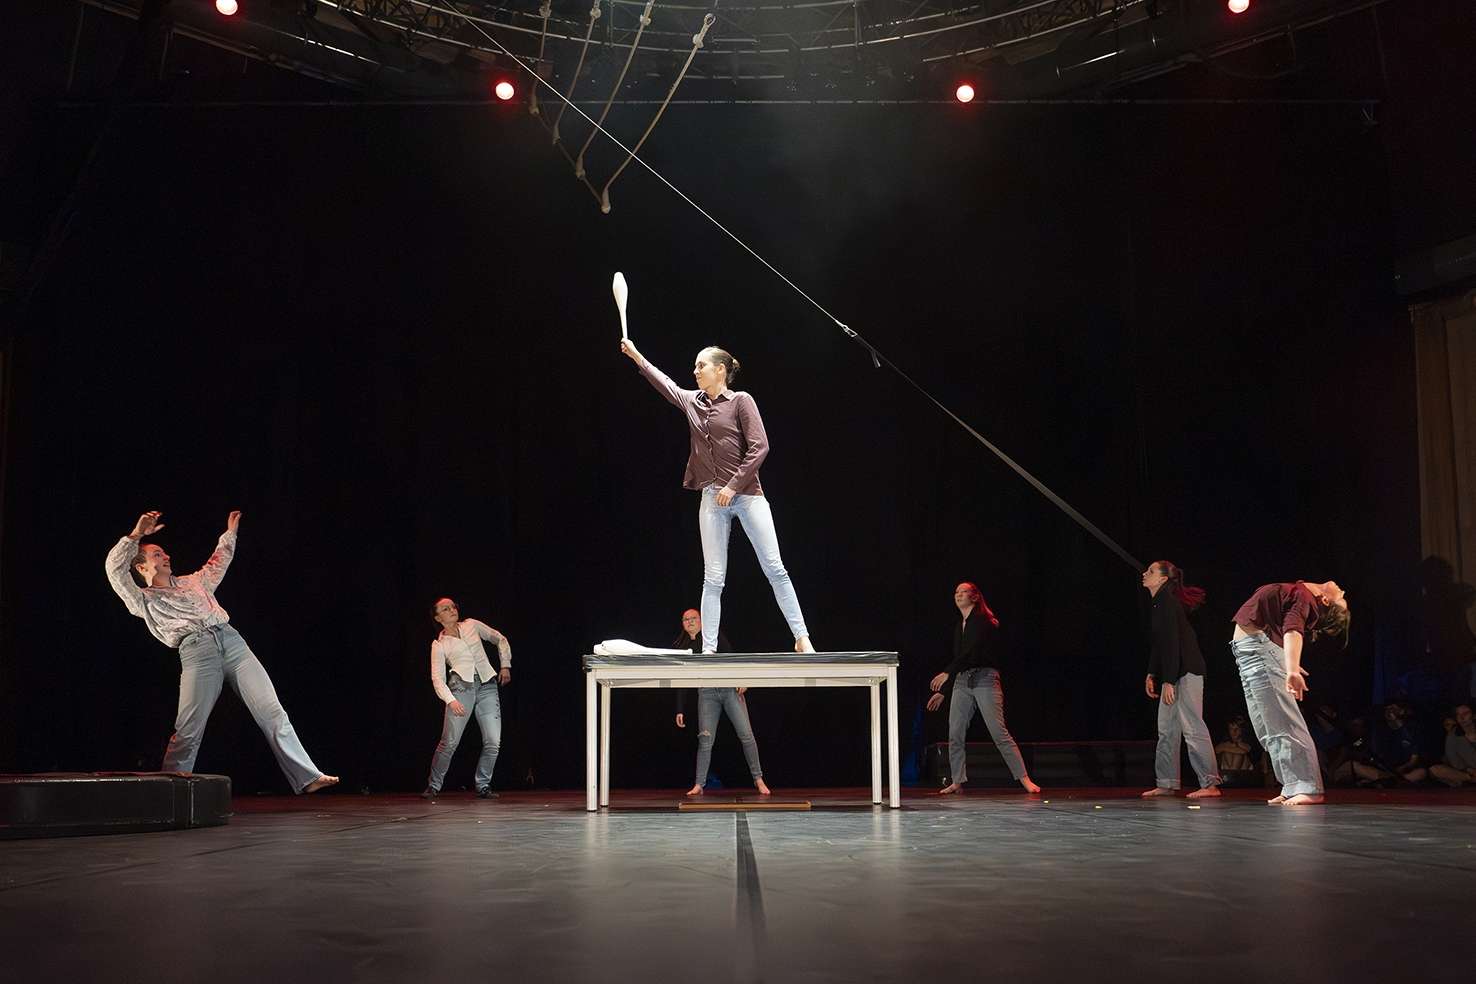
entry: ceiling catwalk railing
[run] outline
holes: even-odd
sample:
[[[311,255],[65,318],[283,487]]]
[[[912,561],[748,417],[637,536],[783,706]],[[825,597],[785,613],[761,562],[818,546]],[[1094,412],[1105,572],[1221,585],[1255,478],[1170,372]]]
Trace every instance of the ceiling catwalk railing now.
[[[509,46],[517,35],[585,47],[639,50],[646,55],[686,55],[687,43],[705,15],[715,18],[705,54],[712,56],[791,58],[796,54],[860,51],[909,41],[945,49],[926,53],[937,60],[1041,38],[1084,24],[1142,18],[1145,0],[1007,0],[959,6],[901,0],[832,0],[811,4],[733,6],[664,4],[649,14],[640,0],[600,0],[599,6],[609,11],[598,34],[586,19],[562,15],[549,5],[527,8],[469,2],[458,3],[430,0],[315,0],[318,4],[339,14],[400,30],[410,45],[437,42],[489,52],[495,50],[473,34],[470,24],[506,33]],[[518,53],[542,58],[543,50]]]

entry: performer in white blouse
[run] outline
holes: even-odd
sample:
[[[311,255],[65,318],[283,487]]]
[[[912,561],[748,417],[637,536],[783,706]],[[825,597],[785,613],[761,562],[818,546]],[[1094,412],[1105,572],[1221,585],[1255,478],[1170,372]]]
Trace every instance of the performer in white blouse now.
[[[476,619],[461,619],[455,601],[446,596],[435,601],[432,611],[433,618],[443,628],[431,645],[431,681],[435,692],[445,705],[443,730],[433,758],[427,788],[420,794],[427,799],[439,796],[445,776],[468,721],[474,715],[481,733],[483,746],[475,778],[476,795],[482,798],[496,798],[490,785],[500,745],[501,717],[499,686],[510,683],[511,650],[506,636]],[[501,669],[494,669],[482,644],[483,640],[496,643]]]
[[[161,771],[192,773],[207,721],[226,681],[236,690],[265,736],[294,793],[312,793],[340,782],[317,768],[301,744],[264,667],[237,631],[229,623],[229,616],[213,595],[233,558],[241,512],[233,511],[212,555],[199,572],[175,578],[169,556],[159,544],[139,542],[163,529],[158,510],[142,514],[132,531],[111,548],[104,565],[110,584],[132,614],[144,620],[150,632],[165,645],[178,650],[181,663],[180,691],[175,731],[168,744]]]

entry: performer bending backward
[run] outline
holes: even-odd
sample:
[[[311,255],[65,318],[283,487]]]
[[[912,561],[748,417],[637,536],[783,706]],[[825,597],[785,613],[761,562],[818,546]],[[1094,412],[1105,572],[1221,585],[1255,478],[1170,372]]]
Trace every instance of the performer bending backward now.
[[[1237,664],[1253,728],[1283,789],[1269,804],[1293,806],[1323,802],[1323,783],[1315,745],[1297,705],[1308,689],[1302,664],[1304,641],[1315,641],[1319,634],[1347,637],[1350,615],[1345,593],[1336,582],[1311,583],[1301,581],[1263,585],[1247,600],[1234,617],[1235,626],[1231,648]]]
[[[782,560],[770,507],[760,484],[759,469],[770,449],[755,400],[747,393],[729,389],[739,370],[739,361],[723,349],[708,347],[697,353],[693,373],[698,389],[685,391],[644,358],[631,340],[623,339],[620,346],[654,388],[683,412],[689,425],[691,445],[683,486],[700,492],[699,525],[704,561],[704,581],[701,602],[703,653],[715,652],[721,617],[721,596],[725,582],[731,524],[735,518],[740,522],[769,581],[781,611],[795,639],[794,650],[801,653],[814,652],[797,595]]]
[[[1189,798],[1219,797],[1221,780],[1208,728],[1203,720],[1203,695],[1205,663],[1187,613],[1202,605],[1205,595],[1201,588],[1183,585],[1183,572],[1169,561],[1156,561],[1142,575],[1142,584],[1152,595],[1150,626],[1150,658],[1144,689],[1148,697],[1159,701],[1157,721],[1158,738],[1155,759],[1156,787],[1141,794],[1145,798],[1173,795],[1181,787],[1179,747],[1181,736],[1188,748],[1191,764],[1199,778],[1200,788],[1189,794]]]
[[[953,635],[953,660],[929,682],[933,693],[926,705],[929,711],[937,710],[945,700],[941,689],[954,677],[949,719],[949,753],[951,781],[939,794],[946,795],[958,792],[966,781],[966,738],[968,726],[977,706],[996,746],[1015,779],[1031,794],[1042,790],[1028,775],[1020,752],[1005,723],[1003,694],[999,671],[1000,659],[991,640],[1000,623],[985,601],[976,585],[965,581],[956,587],[953,599],[961,617]]]
[[[698,796],[702,794],[707,780],[717,725],[725,710],[738,737],[756,788],[762,796],[772,793],[763,779],[761,763],[746,706],[745,688],[698,688],[698,742],[695,783],[686,796]],[[697,610],[689,609],[682,614],[682,628],[672,648],[688,648],[695,654],[703,653],[702,615]],[[678,728],[685,728],[685,713],[687,688],[677,688],[677,708],[675,723]],[[732,651],[725,636],[718,633],[717,652]]]
[[[502,726],[499,687],[510,683],[511,647],[503,634],[475,619],[460,619],[458,605],[445,596],[433,603],[432,616],[442,629],[431,644],[430,671],[433,690],[445,705],[442,733],[433,757],[427,786],[421,797],[431,799],[439,795],[448,769],[469,720],[475,714],[483,745],[475,777],[475,788],[478,798],[497,798],[490,786],[499,750]],[[482,644],[483,640],[497,644],[500,670],[493,667]]]
[[[151,634],[165,645],[178,650],[181,664],[180,689],[175,731],[168,744],[161,771],[192,773],[206,724],[226,681],[235,689],[266,738],[294,793],[312,793],[339,782],[338,777],[326,775],[310,760],[278,698],[266,670],[238,632],[229,623],[229,616],[214,596],[234,555],[241,512],[233,511],[211,557],[197,573],[173,577],[170,557],[157,543],[141,544],[141,539],[163,530],[159,510],[142,514],[134,528],[108,552],[105,567],[110,584],[132,614],[144,620]]]

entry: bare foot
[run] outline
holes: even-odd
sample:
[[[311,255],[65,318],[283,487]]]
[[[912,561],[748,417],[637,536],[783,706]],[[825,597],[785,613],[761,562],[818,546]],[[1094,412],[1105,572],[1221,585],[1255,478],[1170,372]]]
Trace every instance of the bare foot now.
[[[703,793],[703,787],[700,785],[695,785],[684,794],[687,797],[700,797]]]
[[[1298,794],[1285,799],[1282,805],[1287,806],[1293,806],[1323,804],[1324,800],[1324,796],[1320,794]]]
[[[1141,798],[1171,797],[1175,795],[1176,791],[1172,789],[1161,787],[1157,787],[1142,793]]]
[[[1187,798],[1191,799],[1210,798],[1223,796],[1220,790],[1217,786],[1209,786],[1194,791],[1187,794]]]
[[[1041,792],[1042,788],[1032,780],[1028,775],[1019,780],[1023,788],[1030,794],[1037,794]]]
[[[1266,801],[1268,805],[1283,805],[1288,799],[1283,795],[1279,795]]]
[[[761,796],[768,796],[772,795],[770,789],[763,780],[762,778],[755,779],[755,787]]]
[[[321,775],[303,788],[302,793],[309,794],[316,792],[322,789],[336,785],[341,781],[338,776]]]
[[[815,650],[808,636],[803,636],[796,641],[794,649],[795,653],[814,653]]]
[[[942,796],[949,795],[960,792],[962,787],[960,783],[951,783],[940,790],[938,795]]]

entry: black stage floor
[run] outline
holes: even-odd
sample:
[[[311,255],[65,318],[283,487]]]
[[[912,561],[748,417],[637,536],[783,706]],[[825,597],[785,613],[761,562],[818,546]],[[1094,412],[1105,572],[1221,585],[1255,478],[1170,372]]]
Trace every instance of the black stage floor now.
[[[230,825],[200,830],[0,843],[0,980],[200,982],[389,981],[1077,981],[1436,981],[1468,978],[1476,877],[1476,795],[1456,792],[1334,793],[1326,807],[1267,808],[1259,791],[1238,791],[1193,810],[1185,799],[1142,801],[1126,790],[1069,790],[1034,798],[999,789],[946,800],[909,791],[901,811],[873,808],[862,790],[779,791],[815,803],[812,812],[677,813],[678,793],[616,791],[609,813],[585,814],[582,792],[504,794],[500,800],[349,795],[237,800]]]

